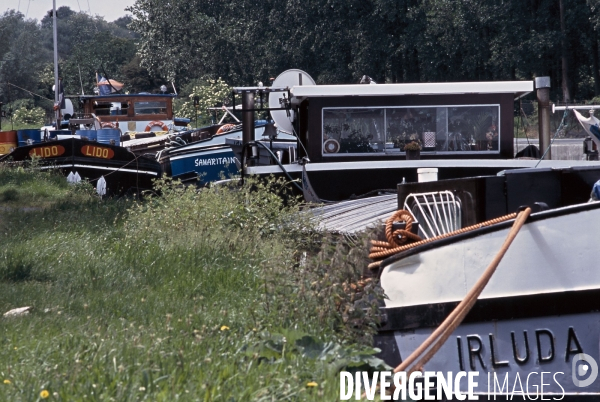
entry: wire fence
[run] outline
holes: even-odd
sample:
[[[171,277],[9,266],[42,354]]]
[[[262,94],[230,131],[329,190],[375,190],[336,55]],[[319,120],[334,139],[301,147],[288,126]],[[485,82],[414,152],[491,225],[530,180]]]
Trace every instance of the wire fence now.
[[[515,137],[522,138],[535,139],[539,139],[539,131],[538,108],[537,101],[528,101],[524,100],[515,105],[514,127]],[[568,111],[564,126],[557,134],[557,138],[585,138],[587,135],[578,121],[574,113]],[[558,111],[550,114],[550,132],[554,134],[560,125],[564,112],[562,111]],[[588,111],[579,110],[584,116],[588,117]],[[562,104],[556,104],[556,106],[565,106]]]

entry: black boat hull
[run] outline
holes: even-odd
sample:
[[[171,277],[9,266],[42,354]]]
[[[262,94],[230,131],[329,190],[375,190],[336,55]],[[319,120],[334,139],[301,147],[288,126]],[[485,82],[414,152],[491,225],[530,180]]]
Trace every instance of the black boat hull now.
[[[590,168],[599,168],[600,164],[586,161],[556,161],[520,160],[512,160],[437,160],[362,162],[324,163],[308,163],[306,167],[307,175],[316,195],[323,200],[336,201],[348,199],[382,190],[391,190],[396,191],[397,185],[402,182],[413,183],[418,181],[418,168],[438,168],[437,180],[494,175],[503,170],[507,170],[537,167],[543,169],[549,169],[573,167]],[[291,178],[300,181],[302,176],[302,166],[295,164],[287,164],[282,166],[286,170],[287,176],[283,171],[281,167],[276,165],[246,167],[245,174],[266,177],[270,176]]]
[[[141,191],[153,188],[153,180],[162,177],[162,168],[157,161],[149,157],[136,155],[122,147],[74,138],[70,138],[20,147],[0,160],[9,163],[35,162],[40,170],[47,170],[56,169],[67,175],[72,172],[96,185],[97,180],[103,177],[106,181],[106,189],[108,194],[122,194],[129,191]]]

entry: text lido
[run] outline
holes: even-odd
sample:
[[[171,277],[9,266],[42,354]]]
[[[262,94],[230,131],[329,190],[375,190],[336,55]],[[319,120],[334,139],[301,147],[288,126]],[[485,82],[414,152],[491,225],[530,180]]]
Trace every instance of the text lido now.
[[[65,148],[60,145],[54,145],[48,146],[38,147],[31,149],[29,153],[30,156],[34,156],[42,158],[49,158],[61,156],[65,153]]]
[[[93,145],[86,145],[81,148],[81,151],[84,156],[100,158],[107,159],[112,159],[114,156],[114,152],[112,149]]]

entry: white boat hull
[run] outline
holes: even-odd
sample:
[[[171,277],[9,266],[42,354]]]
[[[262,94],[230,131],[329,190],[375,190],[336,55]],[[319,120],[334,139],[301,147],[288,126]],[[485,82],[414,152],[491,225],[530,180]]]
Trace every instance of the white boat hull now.
[[[560,398],[564,395],[591,395],[596,398],[600,393],[600,378],[584,386],[576,385],[597,375],[600,362],[600,268],[597,242],[600,232],[600,203],[588,203],[533,214],[519,233],[474,307],[444,345],[424,367],[425,371],[479,371],[477,393],[487,398],[489,392],[522,400],[522,391],[534,395],[543,391],[545,398]],[[481,275],[503,243],[512,225],[511,221],[421,247],[392,257],[384,261],[380,270],[381,286],[388,297],[382,310],[384,321],[376,341],[387,363],[395,365],[410,355],[445,318],[464,297]],[[583,361],[581,353],[588,355]]]
[[[502,260],[480,298],[486,298],[600,288],[600,263],[597,252],[600,229],[600,208],[586,209],[576,212],[560,214],[546,219],[543,216],[573,210],[572,206],[532,215],[533,220],[524,226]],[[386,307],[398,307],[456,301],[462,300],[468,291],[475,283],[502,245],[512,224],[508,222],[500,229],[468,237],[404,257],[399,254],[397,261],[385,265],[381,273],[381,285],[390,299],[385,300]]]

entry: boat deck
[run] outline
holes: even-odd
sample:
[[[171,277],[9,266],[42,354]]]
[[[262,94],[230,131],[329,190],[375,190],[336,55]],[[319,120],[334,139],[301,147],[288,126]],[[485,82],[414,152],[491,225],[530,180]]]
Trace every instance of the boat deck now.
[[[319,227],[324,230],[341,234],[352,235],[379,224],[383,222],[397,210],[398,201],[396,193],[391,193],[378,196],[344,201],[326,205],[312,209],[315,219],[319,219]]]

